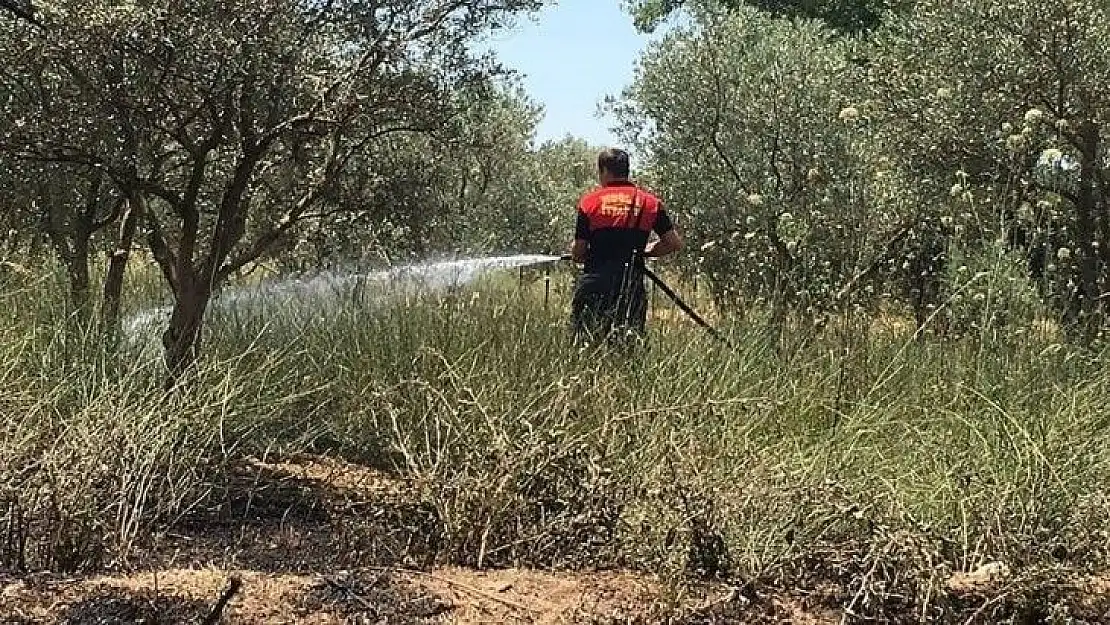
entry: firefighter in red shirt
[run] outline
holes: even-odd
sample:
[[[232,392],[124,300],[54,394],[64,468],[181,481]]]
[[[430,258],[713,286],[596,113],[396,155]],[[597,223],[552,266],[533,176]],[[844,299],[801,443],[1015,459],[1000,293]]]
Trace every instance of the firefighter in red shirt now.
[[[643,274],[644,258],[665,256],[680,250],[683,244],[659,198],[630,181],[630,158],[626,151],[607,148],[598,157],[599,187],[584,195],[579,202],[575,232],[570,255],[574,262],[583,264],[583,272],[577,283],[572,305],[572,323],[577,340],[623,339],[629,336],[644,338],[647,308]],[[650,232],[655,232],[659,239],[649,242]]]

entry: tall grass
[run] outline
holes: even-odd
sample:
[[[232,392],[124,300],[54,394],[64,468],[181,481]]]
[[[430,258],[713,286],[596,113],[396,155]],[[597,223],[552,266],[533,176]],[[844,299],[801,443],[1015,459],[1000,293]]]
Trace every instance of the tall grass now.
[[[156,366],[101,351],[44,314],[12,317],[0,331],[3,437],[0,443],[0,513],[38,553],[23,564],[90,564],[121,553],[150,525],[166,523],[207,501],[230,460],[272,446],[332,453],[397,471],[413,483],[413,495],[435,509],[443,536],[440,560],[473,565],[631,566],[670,576],[722,576],[778,584],[840,583],[852,611],[878,616],[910,606],[923,618],[947,609],[937,598],[949,573],[1000,560],[1019,570],[1096,570],[1108,555],[1110,381],[1102,356],[1052,343],[1049,335],[995,333],[956,340],[916,340],[909,331],[831,330],[786,350],[758,326],[729,328],[740,350],[731,352],[688,323],[655,324],[648,348],[634,358],[569,346],[564,298],[544,303],[541,284],[521,288],[514,277],[444,294],[350,301],[334,309],[291,306],[252,316],[216,314],[207,337],[208,352],[189,393],[162,396]]]

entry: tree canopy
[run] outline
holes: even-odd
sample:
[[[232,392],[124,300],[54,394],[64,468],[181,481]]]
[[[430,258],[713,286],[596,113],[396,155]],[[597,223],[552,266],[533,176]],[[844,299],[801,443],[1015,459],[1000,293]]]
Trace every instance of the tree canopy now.
[[[871,31],[880,24],[886,11],[896,6],[905,5],[899,0],[656,0],[631,0],[630,6],[637,28],[650,33],[662,22],[672,15],[685,9],[696,13],[715,10],[733,11],[746,7],[759,9],[774,17],[789,18],[806,18],[820,20],[833,29],[845,33],[857,33]]]

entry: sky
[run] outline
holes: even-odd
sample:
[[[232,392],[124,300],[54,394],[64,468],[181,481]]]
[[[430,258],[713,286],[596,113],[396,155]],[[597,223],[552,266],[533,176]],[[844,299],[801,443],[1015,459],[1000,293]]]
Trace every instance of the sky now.
[[[494,50],[504,65],[519,72],[524,87],[533,99],[544,106],[546,114],[537,131],[537,142],[573,135],[600,146],[618,146],[618,140],[609,130],[613,119],[596,117],[598,106],[606,95],[619,96],[622,89],[631,82],[636,61],[648,40],[648,36],[637,34],[630,16],[622,10],[621,0],[558,0],[534,17],[522,19],[514,28],[494,35],[484,47]]]

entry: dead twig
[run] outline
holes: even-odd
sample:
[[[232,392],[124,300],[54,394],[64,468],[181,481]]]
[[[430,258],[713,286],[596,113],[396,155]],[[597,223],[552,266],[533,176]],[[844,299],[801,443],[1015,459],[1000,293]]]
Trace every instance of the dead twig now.
[[[501,604],[519,611],[540,614],[544,611],[498,596],[495,594],[456,580],[449,579],[432,573],[416,570],[391,567],[371,567],[371,570],[398,573],[422,577],[443,583],[476,596]]]
[[[336,580],[323,575],[322,580],[331,587],[344,593],[368,611],[375,612],[375,607],[364,598],[353,590],[350,586],[343,584]],[[383,576],[379,576],[372,581],[370,585],[372,586],[377,584]]]
[[[242,585],[241,579],[235,575],[228,579],[228,584],[207,616],[202,622],[202,625],[218,625],[221,619],[223,611],[228,603],[240,589]]]

